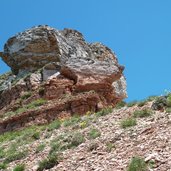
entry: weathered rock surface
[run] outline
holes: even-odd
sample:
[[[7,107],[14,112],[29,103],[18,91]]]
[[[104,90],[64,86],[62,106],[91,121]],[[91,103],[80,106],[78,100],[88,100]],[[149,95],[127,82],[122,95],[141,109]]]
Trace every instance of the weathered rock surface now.
[[[5,62],[10,66],[14,76],[7,77],[0,85],[0,115],[11,110],[16,105],[16,101],[22,96],[23,92],[27,91],[32,92],[32,94],[28,101],[24,100],[20,103],[22,107],[33,100],[40,98],[45,98],[49,104],[51,100],[55,100],[59,102],[64,99],[66,104],[70,105],[72,98],[74,100],[79,94],[80,98],[80,101],[84,101],[81,97],[84,98],[84,93],[90,92],[94,92],[99,100],[96,101],[96,105],[91,106],[88,102],[75,104],[65,110],[71,114],[75,113],[82,114],[90,110],[97,111],[102,108],[110,105],[114,106],[126,97],[126,82],[123,73],[124,67],[119,65],[115,54],[107,47],[99,43],[94,43],[90,44],[85,41],[82,34],[75,30],[67,29],[62,30],[57,30],[48,26],[37,26],[16,35],[7,41],[4,47],[4,52],[1,52],[0,55]],[[6,81],[7,80],[8,86],[2,87],[1,85],[6,85],[5,81]],[[48,105],[46,107],[48,110]]]

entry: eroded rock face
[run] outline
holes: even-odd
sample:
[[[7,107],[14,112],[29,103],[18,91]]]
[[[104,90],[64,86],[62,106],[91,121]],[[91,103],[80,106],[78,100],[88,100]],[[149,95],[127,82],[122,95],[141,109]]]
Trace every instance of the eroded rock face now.
[[[12,107],[7,107],[16,103],[14,102],[21,96],[24,91],[32,91],[32,95],[28,101],[23,101],[22,105],[27,103],[36,98],[44,98],[50,101],[58,101],[59,103],[65,100],[65,104],[63,107],[67,106],[64,112],[72,114],[75,112],[79,114],[82,114],[90,110],[95,111],[110,105],[114,106],[127,96],[126,89],[126,81],[123,73],[124,67],[119,65],[115,54],[107,47],[99,43],[94,43],[90,44],[85,41],[82,34],[75,30],[67,29],[61,30],[57,30],[48,26],[37,26],[16,35],[8,40],[4,47],[4,52],[0,52],[0,55],[5,62],[10,66],[13,73],[15,79],[11,83],[10,88],[1,88],[3,81],[0,85],[0,115]],[[84,93],[88,92],[94,92],[98,100],[92,104],[88,102],[89,94],[86,97],[86,102],[84,102]],[[79,97],[79,101],[75,100],[78,95]],[[44,108],[48,108],[49,104]],[[9,79],[8,77],[8,83],[10,84]]]

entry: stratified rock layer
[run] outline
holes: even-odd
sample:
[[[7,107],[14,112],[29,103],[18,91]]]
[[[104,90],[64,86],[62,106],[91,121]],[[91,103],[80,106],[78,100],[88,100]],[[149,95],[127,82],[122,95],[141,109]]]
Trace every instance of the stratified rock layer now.
[[[62,108],[67,113],[74,114],[72,113],[83,114],[89,111],[96,111],[109,105],[114,106],[126,97],[126,82],[123,73],[124,67],[119,65],[115,54],[107,47],[99,43],[94,43],[90,44],[85,41],[82,34],[75,30],[65,29],[61,31],[47,26],[37,26],[16,35],[8,40],[4,47],[4,52],[0,52],[0,56],[11,68],[13,75],[4,81],[1,81],[0,90],[0,116],[3,111],[9,111],[16,102],[15,101],[26,91],[33,91],[29,101],[37,99],[41,97],[49,101],[55,100],[59,102],[64,99],[65,103]],[[95,103],[92,105],[88,103],[89,95],[92,99],[92,94],[93,92],[96,98]],[[92,92],[86,95],[86,102],[84,102],[85,95],[83,95],[88,92]],[[53,104],[49,105],[56,110],[56,113],[59,113],[55,107],[52,107]],[[79,95],[79,102],[76,103],[76,100]],[[40,112],[37,112],[39,116],[41,116]],[[40,111],[43,113],[44,108]],[[44,90],[40,93],[40,89]],[[29,102],[22,102],[24,104]]]

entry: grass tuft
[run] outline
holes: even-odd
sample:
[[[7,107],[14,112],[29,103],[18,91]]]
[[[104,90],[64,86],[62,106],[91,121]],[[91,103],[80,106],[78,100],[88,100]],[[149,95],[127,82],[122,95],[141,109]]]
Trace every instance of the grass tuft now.
[[[14,171],[24,171],[25,169],[25,165],[23,164],[19,164],[21,165],[17,165],[13,170]]]
[[[143,110],[137,110],[133,112],[133,117],[137,117],[136,118],[138,117],[143,118],[141,117],[146,117],[151,116],[153,112],[149,109],[145,109]]]
[[[99,130],[95,128],[93,128],[89,131],[88,135],[89,139],[94,139],[101,136],[101,134]]]
[[[137,157],[133,157],[131,160],[131,161],[128,167],[127,171],[147,171],[147,165],[144,160],[143,158]]]
[[[136,119],[131,117],[132,118],[127,118],[121,121],[121,127],[124,128],[135,126],[137,124]]]

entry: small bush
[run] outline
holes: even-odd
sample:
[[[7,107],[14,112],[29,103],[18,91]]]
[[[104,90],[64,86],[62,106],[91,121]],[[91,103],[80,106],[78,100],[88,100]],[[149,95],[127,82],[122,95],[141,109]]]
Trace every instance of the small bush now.
[[[19,164],[21,165],[17,165],[13,170],[14,171],[24,171],[25,169],[25,165],[23,164]]]
[[[81,121],[81,118],[78,116],[72,116],[72,117],[65,120],[64,119],[63,126],[66,127],[74,125],[80,121]]]
[[[126,102],[122,101],[120,102],[117,104],[116,104],[115,108],[118,109],[122,108],[122,107],[126,106]]]
[[[158,97],[156,96],[152,95],[154,96],[149,96],[147,99],[147,101],[152,101],[156,99]]]
[[[94,128],[93,128],[89,131],[88,135],[89,139],[94,139],[101,136],[101,134],[99,130]]]
[[[171,107],[171,94],[169,94],[166,101],[167,105],[167,107]]]
[[[49,155],[48,158],[43,160],[39,162],[39,166],[37,170],[38,171],[42,171],[47,169],[51,169],[52,168],[59,163],[58,161],[58,157],[55,155]]]
[[[84,142],[85,140],[84,136],[80,133],[77,133],[73,134],[73,135],[71,139],[71,147],[76,147]]]
[[[99,147],[98,143],[91,143],[88,148],[88,151],[98,150],[96,149]]]
[[[149,109],[146,109],[142,110],[138,110],[134,111],[133,116],[136,117],[141,117],[139,118],[143,117],[147,117],[152,115],[152,111]]]
[[[5,153],[3,148],[0,148],[0,159],[5,157]]]
[[[46,130],[50,131],[53,131],[55,129],[59,129],[61,125],[61,124],[60,120],[56,120],[54,121],[50,124],[48,125],[48,129]]]
[[[46,145],[44,144],[40,144],[36,149],[36,153],[42,152],[44,149]]]
[[[121,121],[121,127],[124,128],[135,126],[137,123],[135,118],[128,118]]]
[[[32,139],[33,138],[36,140],[40,139],[40,132],[36,132],[32,135]]]
[[[39,88],[38,92],[40,96],[43,96],[45,94],[45,90],[42,86],[41,88]]]
[[[84,128],[88,127],[89,124],[88,121],[85,120],[83,121],[79,124],[79,127],[83,129]]]
[[[7,168],[7,164],[5,163],[0,163],[0,170],[3,170]]]
[[[30,92],[25,92],[24,95],[21,96],[21,99],[24,100],[29,98],[30,96],[31,98],[32,93]]]
[[[44,105],[46,102],[46,100],[41,98],[39,99],[38,99],[34,101],[33,101],[29,104],[26,106],[29,110],[30,109]]]
[[[167,107],[169,108],[166,108],[166,112],[169,113],[171,113],[171,107]]]
[[[144,160],[145,159],[143,159],[139,157],[133,157],[128,167],[127,171],[147,171],[147,165]]]
[[[113,109],[112,107],[107,107],[109,108],[105,108],[100,111],[96,113],[96,116],[101,117],[99,116],[104,116],[108,114],[112,113]]]
[[[51,143],[51,148],[49,152],[50,156],[52,154],[56,154],[55,153],[62,150],[61,147],[61,143],[59,142],[55,142]]]
[[[148,102],[145,100],[143,101],[138,102],[138,107],[142,107]]]
[[[28,151],[18,151],[20,152],[17,151],[15,152],[13,152],[6,157],[5,162],[5,163],[9,163],[16,160],[21,160],[19,159],[25,158],[28,153]]]
[[[167,105],[167,98],[164,96],[159,96],[161,97],[157,97],[153,103],[151,107],[153,110],[160,110],[164,109]]]
[[[114,147],[115,149],[115,145],[113,143],[109,142],[106,143],[106,148],[107,152],[111,152]]]
[[[137,101],[133,101],[128,103],[127,102],[127,107],[131,107],[136,105],[138,102]]]

